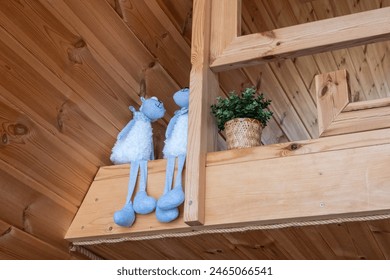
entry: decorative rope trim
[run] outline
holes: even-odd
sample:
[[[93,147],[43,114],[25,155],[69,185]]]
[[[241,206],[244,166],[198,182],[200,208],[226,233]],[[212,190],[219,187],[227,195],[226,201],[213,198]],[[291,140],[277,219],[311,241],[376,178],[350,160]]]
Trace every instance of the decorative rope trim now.
[[[82,254],[91,260],[104,260],[104,259],[95,254],[89,250],[81,246],[73,244],[73,245],[70,246],[70,251],[74,252],[78,252],[78,253]]]
[[[217,233],[221,234],[226,233],[242,232],[258,230],[265,230],[286,228],[291,227],[310,226],[332,224],[350,222],[369,221],[386,219],[390,219],[390,213],[388,214],[354,217],[344,217],[329,219],[310,221],[289,222],[285,223],[262,225],[254,225],[238,227],[224,228],[218,228],[194,230],[186,232],[170,232],[138,236],[129,236],[118,238],[93,240],[79,241],[73,242],[73,245],[78,246],[86,246],[91,245],[116,243],[130,241],[137,241],[157,239],[168,238],[178,238],[201,235],[202,234],[213,234]]]

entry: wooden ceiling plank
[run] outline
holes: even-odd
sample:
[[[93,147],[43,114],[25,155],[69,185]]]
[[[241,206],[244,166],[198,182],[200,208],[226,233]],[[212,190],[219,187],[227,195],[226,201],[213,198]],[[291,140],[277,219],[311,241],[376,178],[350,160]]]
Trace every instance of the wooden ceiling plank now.
[[[316,106],[300,76],[292,60],[280,61],[282,62],[272,63],[269,64],[274,73],[278,80],[292,106],[294,107],[301,121],[310,135],[310,138],[314,138],[318,135],[317,114]]]
[[[264,93],[265,97],[272,100],[270,108],[274,113],[273,116],[286,136],[291,141],[305,140],[310,138],[310,135],[306,129],[294,108],[291,104],[290,101],[283,90],[278,86],[279,82],[269,65],[264,65],[261,67],[249,67],[244,69],[244,70],[253,82],[253,84],[259,84],[260,86],[259,91]]]
[[[29,259],[52,260],[63,260],[70,259],[73,257],[67,252],[59,249],[33,236],[10,225],[8,225],[8,229],[0,235],[0,251],[6,258],[4,259],[23,259],[27,260]],[[8,224],[0,220],[0,228],[3,228]]]
[[[229,46],[225,48],[222,54],[211,63],[211,66],[214,71],[221,71],[261,63],[269,62],[275,60],[289,58],[359,45],[381,41],[385,40],[389,38],[390,31],[388,15],[390,7],[346,16],[341,18],[329,19],[287,27],[277,29],[264,33],[260,33],[243,36],[236,38]],[[323,32],[323,26],[327,25],[327,32]]]
[[[321,227],[317,227],[322,237],[335,254],[335,259],[350,260],[357,260],[361,258],[357,250],[353,240],[344,222],[337,224],[331,224]]]
[[[89,51],[92,51],[78,35],[72,33],[46,10],[36,1],[28,3],[33,12],[25,14],[15,8],[8,11],[2,8],[2,10],[7,11],[11,19],[2,14],[0,18],[7,31],[9,34],[4,33],[4,44],[8,45],[12,50],[17,50],[18,54],[31,65],[33,65],[43,77],[47,77],[47,81],[60,92],[80,106],[80,108],[100,124],[108,132],[115,136],[118,130],[113,125],[118,125],[118,120],[113,117],[118,115],[118,110],[113,110],[109,111],[108,106],[115,98],[106,96],[106,91],[107,87],[105,83],[111,81],[107,74],[105,80],[99,79],[95,73],[104,76],[102,69],[96,71],[90,68],[98,65],[91,55]],[[97,101],[96,97],[98,94],[104,101],[104,106]],[[24,19],[20,23],[16,24],[13,20],[16,18]],[[123,90],[112,95],[123,97]],[[29,18],[32,18],[33,25],[30,23]],[[103,119],[102,112],[106,113]]]
[[[373,260],[384,259],[384,256],[371,231],[369,227],[368,222],[352,222],[350,223],[345,223],[345,224],[352,239],[359,255],[359,259],[368,260]]]
[[[297,70],[290,60],[281,64],[269,63],[270,69],[267,65],[265,68],[272,71],[275,79],[272,83],[281,88],[280,93],[276,93],[272,91],[266,92],[266,94],[271,100],[276,99],[280,99],[279,95],[283,94],[283,96],[286,104],[278,102],[278,105],[272,105],[276,108],[285,108],[285,110],[300,111],[309,108],[308,112],[300,115],[304,119],[299,119],[296,121],[302,123],[302,120],[310,119],[310,110],[314,105],[313,100],[309,100],[311,95],[307,95],[307,88],[301,84],[299,90],[290,90],[291,87],[287,85],[283,82],[289,80],[289,82],[299,80]],[[251,24],[247,28],[252,33],[261,30],[269,30],[273,29],[277,26],[284,26],[296,21],[291,11],[287,11],[286,7],[289,6],[287,2],[282,3],[279,1],[268,2],[256,1],[256,4],[244,3],[251,6],[251,16],[253,20]],[[274,116],[275,121],[281,124],[282,131],[285,118],[291,118],[290,113],[286,116],[283,112],[279,117]],[[301,138],[289,136],[291,140],[306,139],[310,138],[309,134],[310,128],[314,125],[305,122],[308,131],[307,138]],[[264,82],[256,81],[256,84],[260,84],[260,86],[265,86],[266,83],[270,83],[266,77]],[[259,13],[259,18],[265,18],[266,22],[259,21],[254,13]],[[312,105],[303,106],[299,103],[307,104],[307,98]],[[274,135],[280,135],[281,133],[277,129]],[[316,119],[316,114],[314,116],[314,124]],[[278,17],[272,16],[278,14]],[[275,11],[275,13],[269,12],[271,11]],[[279,126],[274,126],[272,127],[276,128]]]
[[[53,245],[61,246],[67,249],[68,243],[63,238],[76,212],[76,207],[73,207],[73,212],[67,209],[42,194],[35,191],[34,189],[20,181],[15,174],[10,175],[0,168],[0,176],[2,179],[0,183],[0,211],[2,214],[2,219],[6,222],[11,224],[16,227],[36,236],[41,239]]]
[[[315,107],[315,99],[311,98],[311,94],[308,94],[308,89],[302,81],[302,78],[293,60],[286,60],[269,64],[278,80],[280,85],[291,104],[294,108],[312,138],[317,134],[317,113]],[[278,28],[297,24],[299,23],[298,18],[295,13],[297,8],[300,12],[303,12],[305,6],[300,3],[290,3],[290,1],[285,0],[283,1],[272,1],[264,2],[265,8],[270,15],[274,24],[270,28],[269,30],[273,29],[277,26]],[[307,64],[311,64],[310,58],[307,56],[302,58],[306,61]],[[291,7],[293,6],[296,8],[295,10]]]
[[[364,46],[363,50],[366,61],[371,71],[371,75],[374,82],[377,93],[379,98],[387,97],[390,91],[389,86],[386,81],[386,72],[382,67],[383,63],[382,59],[387,57],[382,57],[387,51],[383,48],[385,44],[370,44],[365,46]],[[352,5],[352,3],[348,3],[350,10],[354,13],[363,11],[376,9],[382,7],[387,7],[378,1],[360,1]],[[375,97],[369,98],[374,99]]]
[[[306,244],[311,244],[309,245],[315,253],[316,258],[320,259],[321,260],[332,260],[336,259],[336,256],[319,232],[318,228],[326,227],[326,225],[323,225],[319,226],[306,226],[298,228],[294,228],[302,235],[300,235]]]
[[[246,231],[248,232],[227,233],[223,234],[223,237],[238,250],[245,255],[244,259],[260,259],[264,260],[269,259],[283,259],[284,255],[279,253],[277,247],[274,243],[274,241],[267,238],[262,231]]]
[[[187,43],[161,8],[156,1],[146,1],[129,0],[119,2],[122,9],[123,18],[133,32],[138,37],[164,68],[171,75],[172,79],[176,80],[179,87],[188,87],[189,83],[189,75],[191,67],[190,58],[190,45]]]
[[[73,151],[68,151],[68,146],[64,146],[56,137],[45,130],[38,124],[22,113],[17,110],[13,105],[0,99],[0,120],[3,128],[1,131],[3,141],[1,142],[2,152],[0,155],[1,160],[19,170],[70,202],[74,205],[79,205],[90,183],[90,179],[95,175],[96,167],[90,168],[89,164],[82,158],[76,163],[73,158],[79,158],[79,155]]]
[[[193,2],[192,0],[188,1],[183,1],[161,0],[157,0],[158,3],[163,10],[169,18],[171,22],[172,22],[189,45],[191,44],[192,28],[192,14]]]
[[[371,231],[377,243],[386,259],[389,260],[390,258],[390,219],[385,220],[369,221],[368,224]]]

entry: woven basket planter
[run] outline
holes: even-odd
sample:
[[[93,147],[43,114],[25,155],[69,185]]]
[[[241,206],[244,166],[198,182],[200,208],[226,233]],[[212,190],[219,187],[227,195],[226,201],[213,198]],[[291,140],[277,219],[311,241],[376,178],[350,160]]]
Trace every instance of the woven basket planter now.
[[[236,149],[252,147],[261,145],[261,140],[262,126],[261,122],[255,119],[247,118],[235,118],[225,123],[225,131],[226,135],[227,149]]]

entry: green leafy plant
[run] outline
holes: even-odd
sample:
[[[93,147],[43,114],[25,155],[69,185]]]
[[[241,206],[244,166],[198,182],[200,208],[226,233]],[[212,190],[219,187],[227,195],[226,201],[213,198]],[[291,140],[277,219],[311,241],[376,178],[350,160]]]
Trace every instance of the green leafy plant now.
[[[216,104],[211,105],[211,113],[216,117],[217,125],[219,130],[224,130],[224,126],[226,122],[232,119],[237,118],[251,118],[256,119],[260,121],[264,128],[267,124],[267,123],[272,116],[273,112],[268,109],[269,104],[270,106],[271,100],[266,100],[263,94],[256,94],[256,90],[253,86],[248,88],[246,88],[239,94],[233,91],[229,93],[229,96],[225,98],[217,97],[217,101]]]

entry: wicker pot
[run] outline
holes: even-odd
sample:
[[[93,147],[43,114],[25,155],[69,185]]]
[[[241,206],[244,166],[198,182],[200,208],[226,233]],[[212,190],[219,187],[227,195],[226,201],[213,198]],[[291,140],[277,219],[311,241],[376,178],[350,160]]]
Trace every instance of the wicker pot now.
[[[255,119],[247,118],[235,118],[225,123],[225,129],[227,145],[227,149],[237,149],[257,146],[261,145],[261,139],[262,127],[261,122]]]

